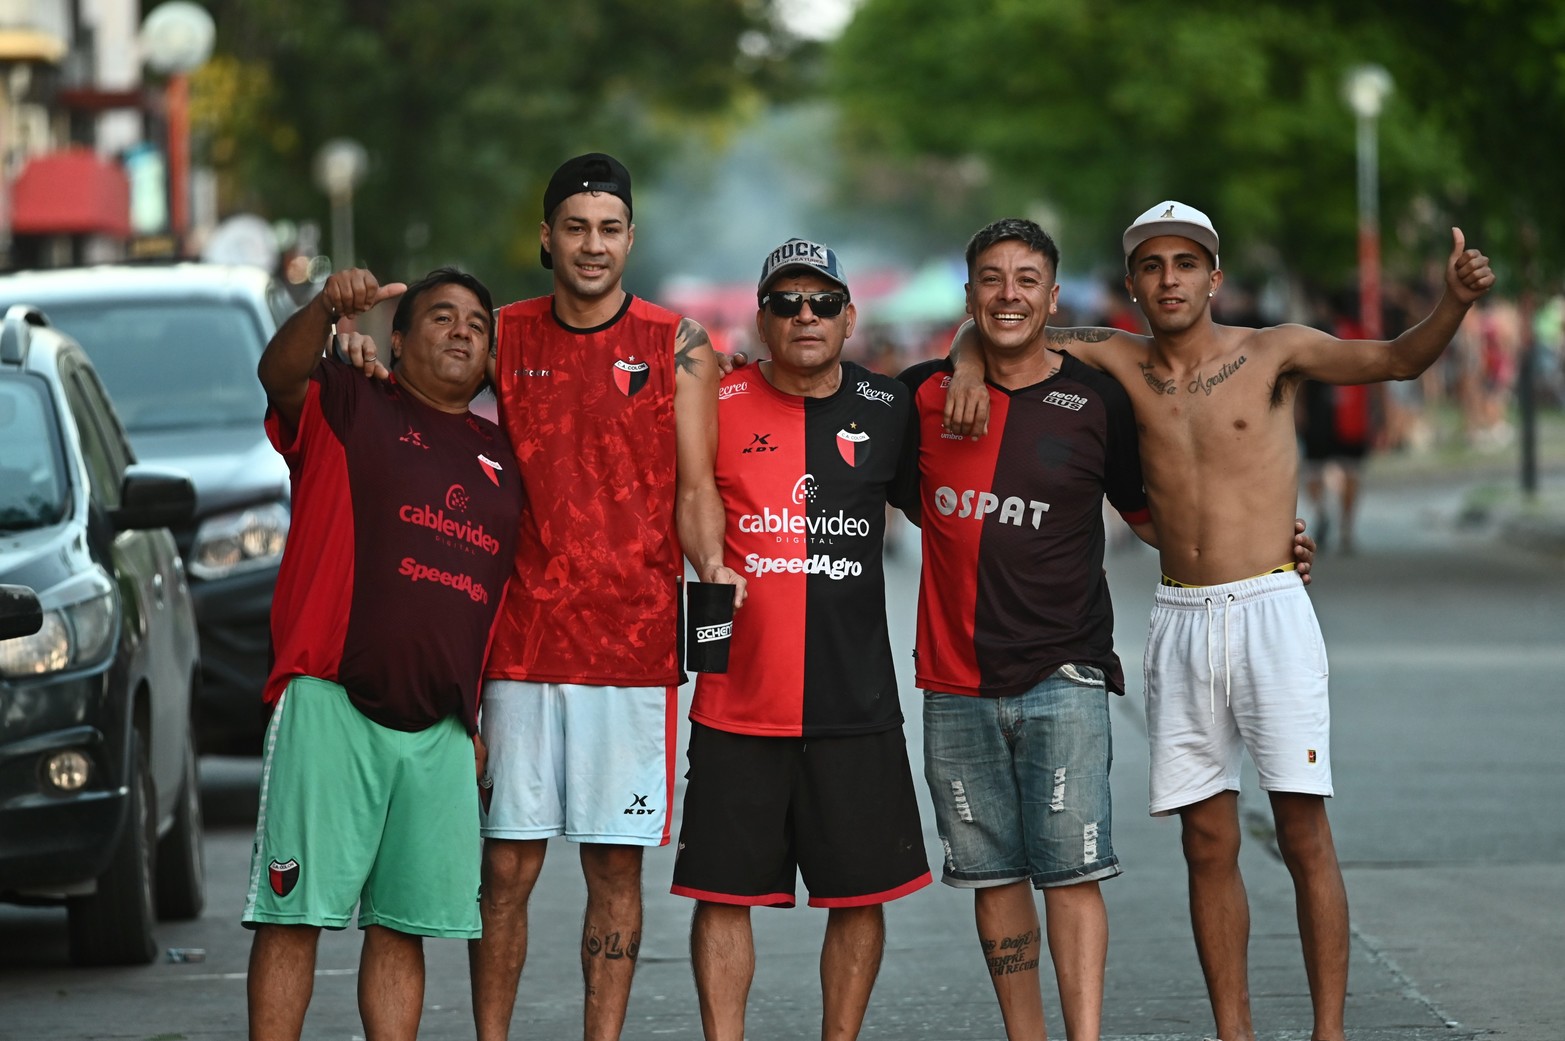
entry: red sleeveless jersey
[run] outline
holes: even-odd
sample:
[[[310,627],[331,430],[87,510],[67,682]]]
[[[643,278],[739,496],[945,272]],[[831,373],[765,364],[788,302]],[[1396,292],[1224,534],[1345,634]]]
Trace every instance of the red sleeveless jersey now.
[[[496,312],[498,415],[517,456],[528,505],[521,514],[515,572],[499,617],[485,672],[486,678],[609,686],[677,685],[678,584],[683,567],[674,521],[676,467],[674,343],[681,316],[629,295],[619,314],[599,328],[575,329],[560,323],[549,296],[511,304]]]

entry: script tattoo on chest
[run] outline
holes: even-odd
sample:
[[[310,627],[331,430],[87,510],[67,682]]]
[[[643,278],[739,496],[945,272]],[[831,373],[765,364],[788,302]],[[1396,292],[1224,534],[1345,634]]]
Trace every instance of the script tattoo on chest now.
[[[1199,374],[1188,384],[1187,391],[1192,394],[1202,392],[1209,396],[1215,387],[1237,372],[1247,361],[1247,356],[1241,355],[1233,361],[1226,363],[1213,375],[1203,378]]]
[[[1142,372],[1143,377],[1148,386],[1156,393],[1163,395],[1172,395],[1176,393],[1176,385],[1173,379],[1164,380],[1157,377],[1150,364],[1143,362],[1138,364]]]

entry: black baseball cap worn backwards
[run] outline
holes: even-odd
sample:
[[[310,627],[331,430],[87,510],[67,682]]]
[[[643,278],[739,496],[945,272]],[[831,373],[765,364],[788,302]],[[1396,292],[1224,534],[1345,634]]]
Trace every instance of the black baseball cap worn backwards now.
[[[603,192],[622,199],[627,208],[627,220],[632,212],[631,178],[629,172],[618,160],[604,153],[588,153],[568,160],[553,173],[543,197],[543,220],[549,222],[558,206],[572,195],[587,192]],[[540,246],[540,257],[543,268],[552,269],[552,259],[546,248]]]

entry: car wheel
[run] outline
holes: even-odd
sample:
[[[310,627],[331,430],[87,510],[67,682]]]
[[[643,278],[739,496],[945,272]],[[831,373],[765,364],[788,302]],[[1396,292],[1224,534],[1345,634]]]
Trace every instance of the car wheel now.
[[[190,920],[199,916],[204,907],[203,819],[200,802],[199,771],[193,728],[186,737],[184,779],[172,827],[158,843],[156,858],[156,906],[158,917],[165,920]]]
[[[155,958],[154,917],[155,795],[142,736],[133,730],[131,754],[132,767],[126,823],[110,865],[98,879],[95,894],[68,899],[70,957],[77,965],[147,964]]]

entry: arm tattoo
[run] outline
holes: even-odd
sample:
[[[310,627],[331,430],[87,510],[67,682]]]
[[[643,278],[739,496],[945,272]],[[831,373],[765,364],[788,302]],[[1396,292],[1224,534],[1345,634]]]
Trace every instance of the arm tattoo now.
[[[688,318],[682,318],[676,335],[675,346],[675,361],[679,369],[692,374],[696,373],[699,360],[694,353],[701,346],[710,346],[709,336],[700,324]]]
[[[1075,342],[1089,343],[1106,341],[1115,334],[1115,330],[1097,327],[1084,327],[1080,328],[1047,329],[1049,346],[1057,349]]]
[[[1148,386],[1156,393],[1163,395],[1172,395],[1176,393],[1176,386],[1174,380],[1170,379],[1166,380],[1159,379],[1153,372],[1150,364],[1142,362],[1138,364],[1142,372],[1143,377]]]

